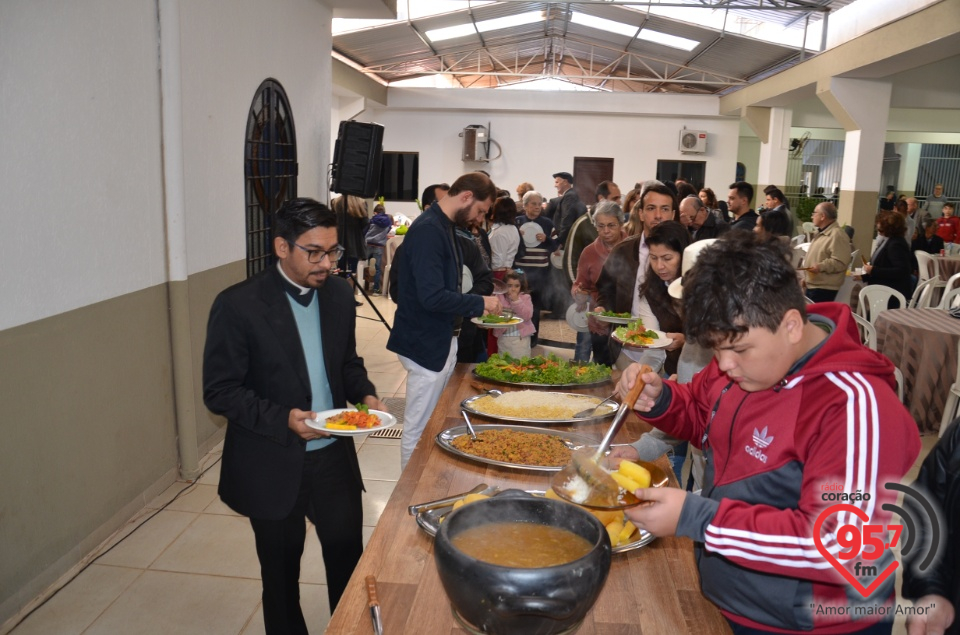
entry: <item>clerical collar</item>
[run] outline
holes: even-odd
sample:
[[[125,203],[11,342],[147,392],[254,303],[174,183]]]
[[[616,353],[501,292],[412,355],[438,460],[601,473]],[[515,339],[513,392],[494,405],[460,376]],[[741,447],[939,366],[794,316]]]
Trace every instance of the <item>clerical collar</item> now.
[[[315,290],[316,289],[303,287],[295,283],[287,276],[279,262],[277,264],[278,270],[284,282],[284,288],[291,298],[304,306],[309,306],[313,299]]]

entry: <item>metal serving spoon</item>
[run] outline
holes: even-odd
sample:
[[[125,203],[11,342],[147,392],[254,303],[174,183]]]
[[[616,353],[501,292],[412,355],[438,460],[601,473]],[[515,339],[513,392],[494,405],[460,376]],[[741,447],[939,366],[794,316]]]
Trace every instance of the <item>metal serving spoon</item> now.
[[[472,423],[466,411],[461,409],[461,413],[465,421],[470,435],[472,440],[476,442],[483,441],[477,435],[472,425]]]
[[[603,404],[613,400],[617,393],[615,390],[611,395],[598,403],[594,407],[590,407],[574,414],[572,418],[576,419],[585,418],[590,418],[596,415]]]
[[[552,489],[561,497],[571,502],[587,507],[602,509],[620,509],[634,506],[642,502],[631,492],[626,492],[621,495],[619,485],[599,464],[599,460],[603,457],[610,445],[612,440],[624,423],[627,412],[632,408],[644,387],[644,382],[639,378],[644,374],[653,370],[648,366],[644,365],[637,377],[637,381],[621,404],[611,425],[595,452],[586,448],[573,453],[571,457],[571,462],[555,475],[551,483]],[[585,484],[585,492],[574,491],[574,485]]]

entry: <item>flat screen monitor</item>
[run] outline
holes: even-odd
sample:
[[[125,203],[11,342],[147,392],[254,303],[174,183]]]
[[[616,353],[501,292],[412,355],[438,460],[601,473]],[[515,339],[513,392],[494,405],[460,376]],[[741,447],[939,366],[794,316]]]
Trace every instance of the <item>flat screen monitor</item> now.
[[[379,194],[387,201],[415,201],[419,195],[418,175],[419,165],[419,154],[415,152],[396,152],[384,151],[382,155],[382,166],[380,176]]]

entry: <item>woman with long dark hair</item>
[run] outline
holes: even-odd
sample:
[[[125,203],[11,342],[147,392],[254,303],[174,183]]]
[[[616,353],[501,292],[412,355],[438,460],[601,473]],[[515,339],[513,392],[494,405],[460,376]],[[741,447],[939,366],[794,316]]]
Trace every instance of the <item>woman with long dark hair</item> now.
[[[649,248],[648,271],[639,290],[640,299],[638,315],[647,329],[662,331],[673,341],[665,348],[637,351],[623,350],[628,358],[645,363],[669,376],[677,371],[677,361],[684,343],[684,330],[679,301],[668,295],[667,286],[680,276],[683,251],[690,243],[690,234],[681,223],[674,221],[665,221],[654,227],[645,240]]]

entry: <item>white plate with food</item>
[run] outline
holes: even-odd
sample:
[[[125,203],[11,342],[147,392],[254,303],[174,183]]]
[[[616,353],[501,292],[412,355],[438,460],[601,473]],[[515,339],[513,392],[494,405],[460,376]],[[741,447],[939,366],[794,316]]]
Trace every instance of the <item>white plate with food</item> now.
[[[521,318],[516,316],[492,315],[471,318],[471,322],[481,328],[494,329],[509,328],[520,324],[525,321]]]
[[[624,325],[632,322],[637,319],[628,313],[616,313],[611,311],[607,311],[600,313],[590,311],[587,315],[596,319],[599,321],[607,323]]]
[[[306,421],[307,425],[314,429],[329,433],[334,436],[362,436],[393,427],[398,423],[395,416],[388,412],[370,409],[366,414],[354,408],[339,408],[319,412],[315,419]]]
[[[667,337],[666,333],[656,330],[644,329],[642,330],[635,328],[631,325],[626,325],[617,328],[611,335],[612,339],[624,347],[632,349],[655,349],[664,348],[668,346],[673,342],[672,338]]]
[[[519,229],[525,245],[528,248],[535,248],[542,242],[535,237],[539,234],[545,234],[544,229],[536,222],[529,221],[519,226]]]

